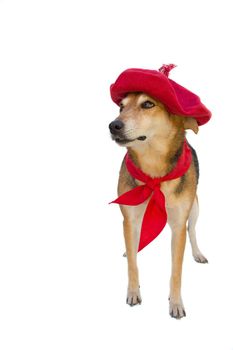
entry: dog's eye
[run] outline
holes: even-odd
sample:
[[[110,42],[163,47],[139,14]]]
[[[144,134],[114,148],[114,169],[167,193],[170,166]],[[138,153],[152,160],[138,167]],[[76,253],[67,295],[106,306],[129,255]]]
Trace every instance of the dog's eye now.
[[[141,108],[146,109],[148,109],[153,107],[156,105],[154,103],[148,100],[149,101],[146,101],[141,104]]]
[[[120,104],[120,111],[121,113],[124,107],[124,105],[122,104]]]

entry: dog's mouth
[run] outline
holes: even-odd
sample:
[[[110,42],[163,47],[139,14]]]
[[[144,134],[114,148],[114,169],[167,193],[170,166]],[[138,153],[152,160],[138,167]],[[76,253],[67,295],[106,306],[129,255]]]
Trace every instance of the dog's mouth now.
[[[132,139],[120,138],[122,137],[116,136],[118,137],[114,137],[114,139],[116,142],[117,143],[122,145],[125,144],[130,143],[137,140],[142,141],[146,140],[147,137],[145,136],[139,136],[138,138]]]

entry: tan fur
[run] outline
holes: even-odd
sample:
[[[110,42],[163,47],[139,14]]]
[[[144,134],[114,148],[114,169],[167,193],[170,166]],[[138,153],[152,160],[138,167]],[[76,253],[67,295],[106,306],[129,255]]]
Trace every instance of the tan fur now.
[[[117,119],[122,121],[125,126],[124,136],[128,139],[135,139],[136,140],[127,144],[128,152],[137,166],[145,173],[153,177],[160,177],[165,175],[172,169],[175,164],[175,157],[177,152],[182,146],[185,135],[185,129],[192,129],[196,134],[198,131],[198,126],[195,119],[191,118],[186,118],[169,114],[163,104],[142,93],[129,94],[122,102],[124,108]],[[161,189],[165,196],[168,218],[168,222],[172,230],[172,269],[170,287],[170,314],[174,317],[179,318],[185,316],[181,295],[181,284],[182,266],[186,237],[186,225],[196,196],[197,180],[193,161],[185,176],[185,182],[182,186],[181,179],[177,179],[170,181],[161,183]],[[134,305],[141,302],[138,273],[137,260],[137,253],[141,224],[147,203],[147,201],[137,207],[120,205],[124,220],[124,233],[128,263],[128,273],[129,281],[128,285],[127,304]],[[118,194],[120,195],[136,186],[141,184],[140,181],[133,179],[128,172],[123,161],[120,173],[118,187]],[[148,109],[141,109],[141,103],[147,100],[151,101],[156,105],[152,108]],[[194,226],[192,226],[190,239],[195,246],[195,233]],[[136,138],[142,135],[146,135],[147,139],[142,142]]]
[[[183,118],[184,126],[185,129],[189,129],[193,131],[196,135],[198,133],[199,129],[197,122],[194,118]]]

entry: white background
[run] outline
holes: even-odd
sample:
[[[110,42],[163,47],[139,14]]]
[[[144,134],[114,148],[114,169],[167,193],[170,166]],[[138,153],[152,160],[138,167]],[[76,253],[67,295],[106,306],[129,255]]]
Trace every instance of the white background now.
[[[0,350],[55,349],[126,349],[233,350],[232,324],[233,304],[232,271],[233,267],[232,210],[232,85],[233,71],[231,1],[120,1],[0,0],[0,216],[1,220],[0,261]],[[171,78],[201,96],[202,100],[213,113],[212,121],[201,128],[197,136],[189,133],[188,138],[198,152],[201,169],[199,195],[201,211],[197,229],[200,247],[209,260],[208,266],[193,262],[189,243],[185,252],[182,295],[188,317],[179,321],[170,318],[168,314],[168,292],[170,272],[170,233],[168,228],[151,244],[140,253],[138,258],[143,304],[132,309],[125,304],[127,281],[126,261],[122,256],[124,249],[121,214],[117,206],[106,204],[116,197],[118,172],[125,150],[115,145],[109,137],[108,125],[118,114],[118,108],[112,102],[109,95],[109,86],[124,69],[132,67],[157,69],[164,63],[174,63],[179,66],[171,72]]]

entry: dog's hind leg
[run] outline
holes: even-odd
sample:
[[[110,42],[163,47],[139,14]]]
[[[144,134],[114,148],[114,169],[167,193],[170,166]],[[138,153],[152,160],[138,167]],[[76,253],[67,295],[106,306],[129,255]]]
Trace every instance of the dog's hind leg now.
[[[197,197],[194,200],[194,202],[191,210],[190,213],[188,221],[188,231],[191,245],[192,249],[192,253],[194,258],[196,262],[203,263],[208,263],[208,261],[201,252],[198,246],[196,238],[196,232],[195,227],[199,213],[199,209]]]

